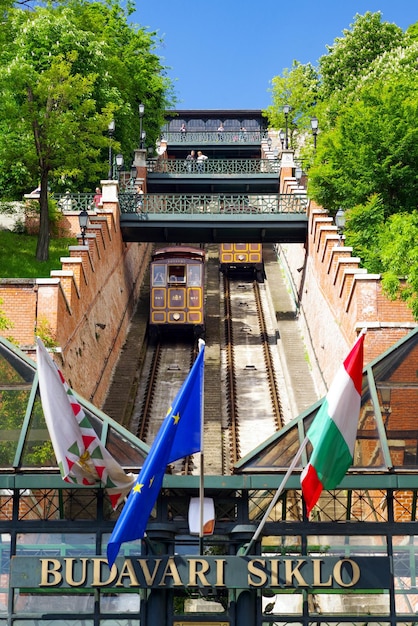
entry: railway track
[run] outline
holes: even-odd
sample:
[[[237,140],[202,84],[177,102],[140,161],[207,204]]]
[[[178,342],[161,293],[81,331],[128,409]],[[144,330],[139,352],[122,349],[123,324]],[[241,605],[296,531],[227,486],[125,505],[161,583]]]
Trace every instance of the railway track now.
[[[235,280],[223,277],[224,318],[225,324],[225,353],[224,364],[225,368],[226,408],[227,419],[224,436],[228,443],[224,451],[225,469],[230,471],[235,463],[285,424],[276,373],[281,368],[275,347],[276,333],[275,325],[271,317],[266,296],[266,286],[253,281]]]
[[[142,440],[151,445],[154,440],[169,409],[170,405],[187,376],[197,354],[197,345],[193,342],[166,341],[158,343],[148,345],[143,366],[143,374],[139,381],[136,400],[134,406],[130,429]],[[197,468],[191,456],[172,464],[172,471],[176,473],[193,473]]]
[[[292,417],[286,391],[286,383],[277,343],[277,327],[267,281],[261,284],[247,278],[232,281],[220,273],[216,245],[213,250],[209,248],[206,271],[206,342],[204,434],[205,474],[230,474],[236,462],[266,440]],[[141,440],[151,445],[154,440],[171,403],[184,381],[197,354],[197,345],[190,336],[181,337],[174,328],[174,338],[151,344],[141,350],[141,362],[137,375],[136,394],[128,426]],[[200,469],[200,454],[172,466],[172,472],[198,474]]]

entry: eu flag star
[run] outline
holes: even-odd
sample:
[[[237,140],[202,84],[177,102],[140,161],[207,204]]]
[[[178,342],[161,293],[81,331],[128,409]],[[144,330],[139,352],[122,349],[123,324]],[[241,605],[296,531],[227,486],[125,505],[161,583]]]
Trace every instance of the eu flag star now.
[[[178,413],[172,416],[174,421],[174,422],[176,426],[180,419],[180,413]]]
[[[133,490],[134,492],[141,493],[141,491],[144,486],[144,484],[137,483],[134,487]]]

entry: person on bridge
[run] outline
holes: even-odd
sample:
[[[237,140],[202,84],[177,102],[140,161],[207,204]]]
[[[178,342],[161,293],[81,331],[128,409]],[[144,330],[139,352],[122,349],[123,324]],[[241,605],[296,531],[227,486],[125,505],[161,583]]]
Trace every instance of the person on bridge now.
[[[185,123],[182,123],[180,130],[181,141],[185,141],[186,139],[187,128]]]
[[[224,139],[224,135],[225,129],[222,122],[220,122],[218,129],[218,141],[223,141]]]
[[[194,169],[194,166],[196,158],[195,151],[193,150],[191,150],[190,154],[187,155],[185,161],[186,159],[186,164],[187,170],[190,174]]]
[[[102,192],[100,188],[101,187],[96,187],[95,192],[95,194],[93,198],[93,209],[96,208],[96,209],[102,207]]]
[[[204,169],[205,161],[209,160],[208,159],[208,157],[201,152],[203,151],[198,151],[197,155],[197,168],[198,172],[203,172],[205,168]]]
[[[138,184],[135,190],[138,195],[137,205],[140,210],[142,209],[143,205],[143,196],[144,192],[141,184]]]

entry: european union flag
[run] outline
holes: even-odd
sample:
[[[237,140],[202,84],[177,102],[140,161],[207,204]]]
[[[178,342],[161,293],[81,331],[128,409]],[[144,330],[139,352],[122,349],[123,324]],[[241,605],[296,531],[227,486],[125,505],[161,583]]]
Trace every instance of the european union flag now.
[[[135,540],[144,537],[148,520],[161,488],[167,464],[201,450],[203,402],[204,356],[204,342],[198,356],[167,414],[153,443],[136,482],[129,495],[128,499],[114,528],[107,547],[107,555],[109,567],[113,565],[122,543]]]

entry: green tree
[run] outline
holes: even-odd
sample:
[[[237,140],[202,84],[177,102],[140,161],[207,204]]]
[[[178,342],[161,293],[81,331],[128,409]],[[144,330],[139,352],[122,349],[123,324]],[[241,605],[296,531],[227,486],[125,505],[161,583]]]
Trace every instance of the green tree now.
[[[332,211],[340,206],[347,208],[366,203],[373,194],[379,194],[384,204],[387,216],[398,211],[409,211],[416,207],[416,198],[418,191],[416,172],[418,161],[418,129],[416,124],[418,109],[418,76],[405,74],[395,77],[387,75],[385,79],[369,81],[356,94],[356,98],[339,112],[334,128],[321,134],[315,162],[309,173],[309,193],[318,202]]]
[[[316,114],[314,109],[317,99],[319,81],[317,72],[310,63],[304,65],[294,60],[291,69],[286,68],[281,76],[275,76],[272,80],[272,103],[265,112],[268,118],[270,126],[274,128],[285,128],[285,117],[283,110],[285,103],[291,107],[288,119],[288,127],[291,145],[295,144],[297,137],[310,128],[310,118]]]
[[[363,266],[366,266],[371,273],[381,273],[383,269],[381,257],[381,243],[377,234],[381,232],[384,227],[385,221],[385,211],[384,204],[381,198],[378,194],[373,194],[369,200],[363,205],[358,205],[346,211],[345,215],[346,219],[344,233],[347,245],[352,246],[355,251],[356,255],[360,257]]]
[[[109,139],[107,132],[108,123],[114,117],[117,122],[117,133],[113,141],[114,149],[131,153],[139,134],[138,107],[139,98],[149,107],[150,140],[161,125],[169,84],[158,58],[151,51],[154,44],[152,34],[128,24],[127,19],[132,8],[123,11],[116,0],[108,5],[76,1],[66,6],[37,7],[33,12],[12,9],[7,18],[7,39],[0,49],[0,87],[2,91],[0,111],[0,177],[9,189],[19,189],[16,184],[40,183],[40,231],[36,256],[38,260],[47,260],[49,244],[48,187],[50,183],[56,188],[91,189],[98,179],[106,176]]]
[[[336,38],[333,45],[327,47],[328,53],[319,59],[319,71],[321,78],[320,96],[324,100],[330,97],[334,92],[349,90],[356,84],[360,76],[367,72],[372,61],[385,52],[402,44],[404,40],[404,33],[401,28],[394,24],[387,22],[382,22],[381,12],[372,13],[367,11],[364,15],[355,14],[354,23],[350,25],[351,30],[347,29],[343,31],[343,37]]]
[[[418,210],[407,213],[399,213],[392,215],[379,235],[379,244],[381,248],[381,257],[383,273],[382,287],[391,298],[401,297],[411,309],[415,319],[418,321]]]

